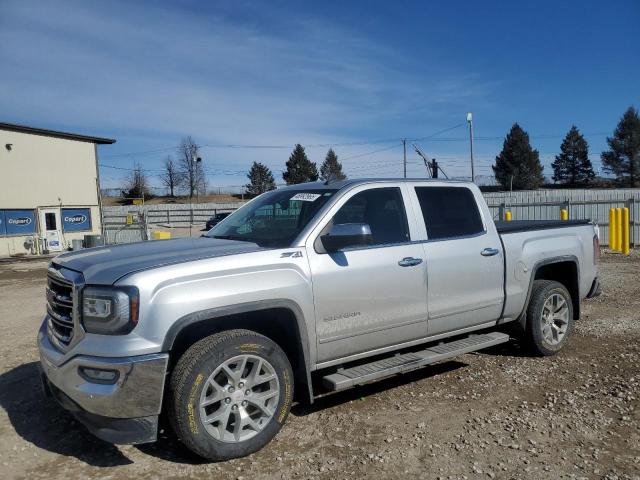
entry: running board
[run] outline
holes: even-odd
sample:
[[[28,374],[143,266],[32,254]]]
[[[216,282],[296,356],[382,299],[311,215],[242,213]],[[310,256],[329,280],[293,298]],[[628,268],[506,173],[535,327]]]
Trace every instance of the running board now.
[[[472,335],[455,341],[443,342],[420,351],[394,355],[388,358],[344,369],[340,369],[335,373],[323,377],[323,385],[330,390],[337,391],[372,382],[397,374],[403,373],[466,353],[472,352],[509,341],[509,335],[498,332],[489,332],[491,333]]]

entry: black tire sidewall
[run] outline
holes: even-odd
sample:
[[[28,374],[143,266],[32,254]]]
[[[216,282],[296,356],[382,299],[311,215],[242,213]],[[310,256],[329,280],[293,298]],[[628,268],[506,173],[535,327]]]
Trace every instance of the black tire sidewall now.
[[[567,342],[573,329],[574,320],[573,311],[573,305],[571,296],[566,288],[558,282],[552,281],[544,281],[540,282],[536,281],[534,284],[530,303],[527,312],[527,326],[526,330],[530,346],[534,352],[540,355],[547,356],[553,355],[562,349]],[[542,332],[541,317],[545,301],[553,294],[561,294],[567,303],[569,310],[569,319],[566,333],[561,342],[555,345],[550,344],[545,340]]]
[[[230,335],[218,343],[212,348],[204,349],[197,359],[193,367],[186,372],[178,387],[181,391],[174,405],[175,413],[183,418],[178,423],[179,435],[188,448],[205,458],[216,461],[246,456],[264,447],[278,433],[288,416],[293,397],[293,373],[288,359],[279,346],[265,336],[250,332],[238,336]],[[248,440],[236,443],[221,442],[208,433],[200,417],[199,401],[207,379],[220,364],[229,359],[242,354],[256,355],[268,361],[274,368],[278,377],[280,389],[280,395],[275,415],[264,429]]]

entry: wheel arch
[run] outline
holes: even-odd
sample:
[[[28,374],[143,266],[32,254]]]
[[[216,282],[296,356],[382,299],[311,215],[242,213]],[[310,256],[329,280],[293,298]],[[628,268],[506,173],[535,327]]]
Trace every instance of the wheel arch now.
[[[526,313],[531,297],[533,286],[535,280],[551,280],[556,281],[565,286],[571,295],[573,310],[573,319],[578,320],[580,316],[580,309],[581,303],[579,287],[579,281],[580,275],[578,258],[572,254],[550,258],[539,261],[533,267],[529,282],[527,297],[522,311],[519,317],[519,322],[524,328],[526,320]]]
[[[162,350],[170,353],[170,369],[189,347],[202,338],[221,331],[236,329],[247,329],[266,336],[278,344],[284,351],[291,363],[294,373],[296,397],[303,401],[313,403],[308,334],[302,309],[294,301],[285,299],[257,301],[193,312],[182,317],[172,324],[163,341]]]

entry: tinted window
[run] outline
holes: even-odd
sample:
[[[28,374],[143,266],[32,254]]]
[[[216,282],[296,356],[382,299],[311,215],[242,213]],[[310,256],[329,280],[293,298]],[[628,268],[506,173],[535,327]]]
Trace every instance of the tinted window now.
[[[354,223],[364,223],[370,226],[373,238],[373,244],[375,245],[405,242],[409,241],[409,235],[405,211],[401,193],[399,188],[376,188],[360,192],[347,201],[336,214],[333,219],[333,224]]]
[[[426,225],[427,234],[430,239],[436,239],[449,238],[476,234],[484,231],[484,229],[476,201],[470,189],[462,187],[416,187],[415,189]]]

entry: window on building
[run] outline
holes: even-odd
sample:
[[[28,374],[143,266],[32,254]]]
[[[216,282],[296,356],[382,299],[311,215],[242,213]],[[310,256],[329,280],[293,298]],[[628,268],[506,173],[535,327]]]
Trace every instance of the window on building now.
[[[45,213],[45,221],[46,231],[52,231],[57,230],[56,220],[56,216],[55,213]]]
[[[400,189],[395,187],[388,188],[377,188],[366,190],[355,195],[345,203],[335,215],[332,224],[357,223],[368,224],[371,230],[373,239],[372,244],[377,245],[408,242],[410,238],[405,210]]]
[[[472,235],[484,232],[483,224],[477,204],[472,192],[466,187],[416,187],[415,189],[420,205],[429,239],[435,239],[452,238]]]

